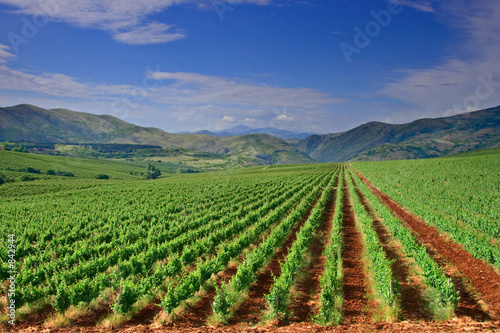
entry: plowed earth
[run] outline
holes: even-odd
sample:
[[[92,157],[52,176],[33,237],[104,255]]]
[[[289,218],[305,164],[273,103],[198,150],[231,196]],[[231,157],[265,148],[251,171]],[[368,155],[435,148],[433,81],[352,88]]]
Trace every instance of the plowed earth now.
[[[344,317],[341,325],[337,327],[322,327],[311,322],[292,323],[284,326],[264,325],[255,325],[261,316],[265,301],[263,295],[268,292],[272,282],[271,272],[277,276],[280,272],[280,263],[286,256],[289,247],[295,238],[295,234],[307,217],[298,224],[273,260],[260,275],[250,291],[248,300],[239,310],[232,323],[226,327],[212,327],[206,323],[213,292],[208,292],[174,325],[156,326],[153,322],[155,316],[161,311],[160,307],[152,303],[147,306],[120,329],[112,329],[93,326],[109,312],[104,308],[96,311],[65,329],[46,328],[43,323],[54,310],[50,306],[36,313],[14,327],[7,324],[0,327],[0,332],[174,332],[304,332],[491,332],[500,331],[500,323],[498,319],[500,312],[500,277],[485,263],[471,256],[460,246],[452,242],[426,223],[406,210],[370,183],[367,179],[360,175],[373,191],[414,233],[419,241],[426,246],[429,252],[453,279],[461,293],[461,300],[454,319],[442,322],[429,321],[426,315],[421,313],[421,306],[416,302],[416,309],[411,309],[404,303],[406,321],[395,323],[374,322],[371,316],[372,305],[368,299],[367,277],[364,272],[361,258],[362,248],[360,236],[355,227],[354,215],[348,191],[344,199],[344,217],[342,230],[345,246],[343,257],[345,302],[344,307]],[[324,248],[325,242],[310,246],[311,261],[302,287],[298,286],[299,292],[293,301],[304,300],[304,310],[299,311],[300,304],[292,303],[292,312],[297,320],[310,320],[313,311],[312,306],[316,300],[318,277],[322,261],[320,248]],[[375,226],[386,251],[390,257],[402,262],[394,265],[397,278],[403,281],[407,276],[407,270],[398,250],[390,244],[389,236],[384,228],[375,221]],[[330,212],[327,212],[324,222],[316,235],[322,237],[327,235],[331,224]],[[220,280],[227,280],[234,274],[235,267],[230,267],[220,275]],[[413,298],[409,297],[406,302],[411,303]],[[467,282],[462,283],[462,276]],[[405,293],[412,293],[410,288]],[[491,319],[498,320],[484,322]]]
[[[365,177],[362,174],[358,173],[361,179],[368,185],[370,189],[383,203],[389,207],[395,216],[402,220],[409,229],[416,235],[418,240],[427,247],[430,254],[435,257],[438,263],[445,267],[448,273],[454,276],[453,280],[456,284],[460,292],[461,300],[459,304],[459,308],[457,312],[468,315],[477,320],[482,320],[489,319],[487,314],[485,314],[479,303],[465,285],[460,280],[456,273],[453,275],[453,270],[457,271],[466,281],[470,282],[470,286],[478,293],[484,308],[489,312],[489,317],[496,320],[500,320],[500,276],[495,272],[493,268],[483,261],[475,258],[460,245],[452,241],[420,218],[407,211],[399,204],[377,188]]]

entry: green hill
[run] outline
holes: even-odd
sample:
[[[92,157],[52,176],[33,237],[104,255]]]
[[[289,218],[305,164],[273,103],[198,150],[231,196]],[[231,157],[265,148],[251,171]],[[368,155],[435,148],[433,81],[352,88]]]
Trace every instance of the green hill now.
[[[319,135],[312,135],[302,140],[291,140],[287,141],[265,134],[256,134],[228,137],[220,137],[198,134],[171,134],[156,128],[147,128],[131,124],[109,115],[97,115],[61,109],[48,110],[29,105],[0,108],[0,141],[19,142],[88,144],[92,143],[153,145],[168,149],[181,149],[189,151],[216,154],[216,168],[246,166],[266,164],[290,164],[320,162],[363,161],[424,158],[444,156],[479,149],[493,148],[500,146],[500,107],[436,119],[420,119],[410,123],[397,125],[378,122],[370,122],[342,133]],[[193,161],[192,156],[183,156],[166,162]],[[209,162],[198,166],[211,168]]]
[[[361,161],[424,158],[443,156],[476,149],[492,148],[500,145],[500,107],[494,108],[437,119],[422,119],[406,124],[396,125],[377,122],[366,123],[345,133],[321,135],[314,135],[300,141],[297,145],[298,150],[308,155],[319,162]]]
[[[309,163],[314,162],[308,156],[299,152],[283,140],[264,134],[255,134],[229,138],[190,134],[171,134],[156,128],[149,128],[137,126],[108,115],[97,115],[61,109],[46,110],[35,106],[25,104],[11,107],[0,108],[0,141],[19,142],[52,143],[107,143],[156,145],[165,148],[179,148],[225,155],[234,165],[284,164]]]
[[[14,180],[19,180],[25,176],[36,180],[67,179],[95,179],[97,175],[105,174],[111,179],[119,179],[123,180],[142,179],[142,174],[146,169],[146,165],[128,164],[111,160],[101,160],[82,158],[75,158],[24,153],[5,151],[0,151],[0,172]]]

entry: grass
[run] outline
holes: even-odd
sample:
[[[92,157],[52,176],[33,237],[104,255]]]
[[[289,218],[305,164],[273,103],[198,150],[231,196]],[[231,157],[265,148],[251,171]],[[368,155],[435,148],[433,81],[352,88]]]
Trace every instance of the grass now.
[[[98,326],[103,327],[107,329],[117,329],[123,326],[127,322],[136,316],[137,313],[143,309],[149,304],[153,301],[153,297],[149,296],[144,296],[135,303],[133,305],[132,310],[125,314],[117,313],[112,313],[98,323]]]
[[[367,288],[368,292],[368,299],[376,303],[377,305],[376,311],[373,311],[372,316],[374,322],[384,321],[389,322],[397,322],[400,317],[401,309],[398,302],[395,302],[392,306],[388,304],[381,298],[377,292],[377,287],[374,276],[375,274],[371,262],[368,257],[365,247],[364,247],[361,255],[361,259],[363,263],[364,269],[365,274],[368,278]],[[363,240],[363,243],[365,243],[365,235],[361,232],[361,236]],[[394,286],[395,290],[399,286]],[[357,224],[360,223],[356,221]]]
[[[70,326],[71,322],[69,318],[68,318],[63,314],[56,312],[49,315],[49,316],[46,321],[45,320],[44,326],[50,329],[55,328],[59,329],[64,328]]]
[[[8,151],[0,151],[0,171],[10,172],[9,176],[16,176],[28,175],[36,179],[57,180],[72,178],[81,179],[92,179],[99,174],[107,174],[110,178],[126,180],[137,180],[142,179],[141,173],[146,171],[147,163],[142,167],[115,161],[99,160],[88,158],[77,158],[12,152]],[[50,170],[73,173],[74,177],[67,177],[46,174]],[[19,171],[28,167],[38,170],[41,173],[30,173]]]

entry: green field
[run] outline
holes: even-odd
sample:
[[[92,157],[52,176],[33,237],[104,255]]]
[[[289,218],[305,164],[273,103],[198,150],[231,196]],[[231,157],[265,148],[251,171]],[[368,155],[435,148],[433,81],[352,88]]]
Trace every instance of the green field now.
[[[96,318],[92,325],[104,328],[125,326],[143,309],[153,309],[156,325],[172,324],[200,315],[197,309],[206,303],[212,314],[201,321],[205,324],[252,325],[280,320],[285,323],[291,320],[327,325],[345,325],[352,315],[349,307],[356,295],[351,292],[345,254],[361,246],[357,268],[366,277],[365,296],[374,301],[366,322],[400,322],[420,318],[425,321],[444,320],[462,316],[463,294],[453,274],[457,274],[487,307],[481,308],[492,320],[497,317],[500,303],[476,282],[474,272],[464,271],[453,257],[436,256],[422,234],[371,191],[361,175],[408,211],[419,217],[450,242],[443,242],[442,247],[462,248],[472,255],[468,260],[482,268],[477,274],[496,283],[500,278],[500,155],[484,153],[472,156],[423,160],[337,164],[274,165],[194,174],[163,174],[158,180],[144,180],[145,165],[88,159],[62,157],[0,151],[0,172],[13,181],[0,185],[0,233],[4,241],[0,246],[0,280],[7,291],[12,270],[17,271],[14,297],[18,320],[28,326],[40,311],[48,314],[43,321],[50,327],[78,326],[82,317]],[[255,289],[265,288],[260,311],[251,315],[259,320],[248,320],[244,311]],[[406,286],[410,280],[417,284],[422,305],[409,305]],[[344,235],[350,224],[355,228],[360,246]],[[403,277],[394,265],[399,260],[407,266],[409,273]],[[299,316],[301,306],[309,309],[306,317]],[[23,175],[31,175],[34,181],[20,181]],[[108,180],[95,179],[98,174],[110,175]],[[263,277],[272,275],[272,283],[264,284]],[[311,285],[316,287],[300,295],[300,290]],[[61,171],[61,175],[48,175],[47,170]],[[9,318],[3,314],[0,321],[6,325]],[[384,231],[391,243],[382,240]],[[272,266],[281,267],[276,276]],[[27,172],[29,167],[41,173]],[[454,272],[448,265],[458,265]]]

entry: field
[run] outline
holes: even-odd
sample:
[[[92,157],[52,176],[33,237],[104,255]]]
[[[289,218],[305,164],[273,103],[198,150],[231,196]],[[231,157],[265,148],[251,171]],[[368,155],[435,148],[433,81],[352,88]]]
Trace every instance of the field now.
[[[193,174],[165,175],[159,179],[146,181],[139,175],[145,169],[138,165],[0,151],[0,172],[13,179],[29,173],[35,180],[8,182],[0,186],[0,236],[0,281],[4,290],[0,299],[0,330],[39,331],[105,332],[111,329],[135,332],[205,332],[278,331],[283,332],[362,331],[494,331],[500,328],[500,154],[488,153],[450,158],[408,161],[270,166]],[[110,175],[108,180],[95,179],[98,174]],[[28,167],[41,172],[28,172]],[[49,175],[47,170],[60,171]]]

